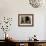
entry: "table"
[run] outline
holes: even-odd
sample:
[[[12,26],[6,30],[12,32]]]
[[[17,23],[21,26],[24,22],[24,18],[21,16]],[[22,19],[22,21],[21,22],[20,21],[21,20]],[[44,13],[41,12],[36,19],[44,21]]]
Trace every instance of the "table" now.
[[[10,39],[7,43],[16,45],[17,46],[46,46],[46,40],[43,40],[35,41],[23,40],[11,40],[10,42]]]

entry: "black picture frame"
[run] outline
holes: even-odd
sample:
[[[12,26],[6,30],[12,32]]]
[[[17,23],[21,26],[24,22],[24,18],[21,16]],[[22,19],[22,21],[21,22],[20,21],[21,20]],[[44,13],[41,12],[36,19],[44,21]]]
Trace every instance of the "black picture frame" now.
[[[18,14],[18,26],[24,27],[22,26],[27,27],[31,27],[32,26],[33,28],[34,24],[34,14]]]

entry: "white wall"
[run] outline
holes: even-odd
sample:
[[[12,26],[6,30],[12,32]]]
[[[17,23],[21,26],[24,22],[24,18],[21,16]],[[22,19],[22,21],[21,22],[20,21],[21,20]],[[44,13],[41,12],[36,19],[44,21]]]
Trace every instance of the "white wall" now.
[[[46,6],[44,6],[39,8],[34,8],[30,6],[32,5],[30,5],[28,0],[0,0],[0,18],[4,16],[8,17],[12,17],[13,19],[12,26],[10,30],[10,31],[7,32],[10,33],[15,39],[20,40],[26,40],[30,37],[31,37],[35,34],[36,34],[38,39],[41,40],[45,40],[46,39],[45,36],[46,36],[45,33],[46,35],[45,30],[45,18],[46,12],[45,14],[46,10],[46,7],[45,9]],[[34,14],[34,26],[32,27],[18,27],[18,16],[19,12],[21,14]],[[0,30],[0,35],[1,35],[5,34],[1,31]],[[5,39],[1,36],[0,36],[0,39]],[[3,33],[4,34],[2,34],[2,33]]]

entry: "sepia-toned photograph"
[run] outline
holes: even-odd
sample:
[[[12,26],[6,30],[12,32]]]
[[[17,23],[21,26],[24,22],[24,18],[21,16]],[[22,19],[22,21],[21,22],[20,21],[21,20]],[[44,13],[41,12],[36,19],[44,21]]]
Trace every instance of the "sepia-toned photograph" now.
[[[33,22],[34,24],[33,19],[33,14],[18,14],[18,26],[33,26]]]

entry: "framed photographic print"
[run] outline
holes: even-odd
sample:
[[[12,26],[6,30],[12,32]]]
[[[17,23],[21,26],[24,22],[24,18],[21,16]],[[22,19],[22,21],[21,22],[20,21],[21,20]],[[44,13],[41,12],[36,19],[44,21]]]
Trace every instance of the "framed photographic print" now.
[[[34,15],[32,14],[18,14],[18,26],[28,26],[26,27],[30,26],[33,26],[34,24]]]

